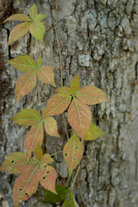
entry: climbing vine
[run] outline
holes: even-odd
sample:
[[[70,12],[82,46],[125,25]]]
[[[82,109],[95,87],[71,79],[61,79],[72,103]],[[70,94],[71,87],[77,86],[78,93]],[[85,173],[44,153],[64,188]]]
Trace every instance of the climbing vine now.
[[[63,87],[62,70],[62,63],[61,52],[57,29],[58,25],[58,6],[56,0],[56,8],[57,12],[56,19],[56,28],[41,21],[48,15],[42,14],[38,14],[36,4],[31,7],[29,11],[29,16],[22,14],[14,14],[4,21],[16,20],[25,22],[18,25],[11,31],[8,42],[9,45],[30,32],[32,36],[39,40],[43,43],[43,39],[45,31],[45,24],[53,28],[55,31],[59,52],[61,79],[61,87],[56,89],[54,95],[50,97],[45,108],[42,109],[42,114],[37,110],[29,108],[23,109],[11,119],[16,123],[23,126],[31,126],[31,127],[26,136],[24,146],[26,153],[20,152],[15,152],[7,156],[7,158],[3,163],[0,168],[1,171],[6,171],[13,174],[20,174],[16,180],[13,189],[13,195],[15,207],[19,206],[20,202],[28,200],[37,190],[39,182],[46,190],[45,202],[54,203],[63,201],[62,207],[70,206],[74,207],[78,206],[73,194],[73,187],[79,170],[79,166],[78,168],[73,183],[68,190],[64,186],[56,185],[57,172],[50,164],[54,161],[51,154],[43,154],[41,147],[43,142],[44,130],[51,136],[58,137],[57,139],[60,139],[56,120],[51,116],[62,114],[63,118],[64,126],[66,132],[67,140],[62,152],[65,161],[68,168],[69,178],[72,176],[72,172],[79,164],[83,156],[84,150],[83,144],[85,140],[88,141],[94,140],[100,136],[106,134],[92,122],[92,116],[88,105],[92,105],[109,101],[105,94],[98,88],[92,85],[81,88],[81,83],[78,74],[76,74],[70,83],[69,87]],[[54,79],[54,67],[49,65],[43,66],[41,56],[39,56],[36,63],[30,55],[23,55],[7,61],[8,63],[18,70],[26,73],[21,75],[17,81],[15,89],[15,101],[14,106],[24,96],[31,92],[36,85],[37,77],[43,82],[49,84],[53,87],[56,87]],[[68,110],[68,121],[72,129],[72,136],[69,138],[66,126],[66,121],[64,115],[64,110]]]

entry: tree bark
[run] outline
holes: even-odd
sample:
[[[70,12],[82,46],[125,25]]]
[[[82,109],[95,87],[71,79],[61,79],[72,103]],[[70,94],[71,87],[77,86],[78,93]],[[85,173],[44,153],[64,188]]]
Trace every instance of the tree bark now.
[[[80,207],[83,207],[82,195],[87,207],[138,207],[138,201],[137,191],[138,187],[138,143],[137,139],[138,129],[138,31],[138,0],[58,0],[59,9],[58,30],[62,54],[63,66],[63,78],[64,86],[68,86],[74,75],[78,73],[81,80],[81,86],[90,85],[94,85],[102,89],[107,95],[111,102],[104,103],[91,107],[94,123],[108,134],[91,142],[85,142],[85,151],[77,181],[74,187],[74,193],[77,201]],[[44,65],[50,65],[59,67],[59,57],[57,44],[54,30],[46,26],[46,32],[44,38],[44,45],[29,34],[14,43],[8,49],[7,44],[7,39],[12,28],[20,22],[15,21],[3,23],[0,29],[1,36],[0,41],[1,47],[0,51],[1,77],[0,87],[1,91],[1,102],[0,109],[1,113],[0,144],[0,152],[1,163],[5,159],[8,154],[18,151],[24,151],[24,139],[28,129],[12,122],[10,118],[24,108],[33,108],[41,111],[45,106],[50,96],[54,94],[54,88],[39,81],[33,91],[22,99],[13,107],[15,96],[14,91],[17,78],[22,74],[5,62],[7,60],[22,55],[28,54],[36,60],[41,53]],[[0,207],[13,207],[12,189],[16,176],[4,172],[0,172]],[[29,9],[36,1],[16,0],[7,2],[4,7],[3,1],[1,0],[0,5],[1,19],[4,20],[13,14],[20,13],[28,14]],[[57,116],[60,138],[56,138],[45,135],[43,147],[44,151],[50,153],[61,150],[66,142],[65,133],[61,116]],[[45,22],[54,26],[56,22],[55,0],[36,0],[39,13],[49,14]],[[61,153],[55,156],[56,161],[54,165],[58,173],[58,177],[57,182],[69,186],[71,182],[67,181],[68,172]],[[39,187],[38,192],[27,201],[19,206],[40,207],[48,207],[61,206],[61,204],[55,205],[47,204],[43,204],[44,192],[43,188]],[[60,88],[60,71],[55,68],[55,78],[56,86]],[[6,9],[2,14],[1,7]],[[68,129],[71,127],[67,124]]]

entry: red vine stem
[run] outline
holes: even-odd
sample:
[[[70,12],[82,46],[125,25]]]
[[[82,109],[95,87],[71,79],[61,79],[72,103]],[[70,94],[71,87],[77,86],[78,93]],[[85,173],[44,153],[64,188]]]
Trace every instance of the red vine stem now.
[[[56,1],[56,25],[55,30],[56,36],[58,47],[60,61],[60,65],[61,71],[60,69],[61,79],[61,85],[63,88],[63,80],[62,65],[62,60],[61,49],[59,41],[58,32],[58,5],[57,0]],[[64,114],[63,112],[62,116],[65,129],[65,131],[67,139],[69,139],[69,137],[67,131],[66,123],[64,115]]]

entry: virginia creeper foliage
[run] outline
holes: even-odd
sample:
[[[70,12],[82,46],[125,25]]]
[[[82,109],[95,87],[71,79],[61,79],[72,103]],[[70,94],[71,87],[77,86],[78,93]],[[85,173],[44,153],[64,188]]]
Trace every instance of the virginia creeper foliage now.
[[[38,110],[27,108],[18,112],[12,119],[16,124],[24,126],[31,126],[31,129],[27,133],[25,138],[24,147],[27,153],[19,152],[15,152],[7,156],[7,158],[3,163],[0,168],[1,171],[6,171],[13,174],[20,174],[18,178],[15,181],[13,189],[13,195],[15,207],[19,206],[20,202],[28,200],[37,190],[39,182],[46,189],[44,202],[54,203],[64,201],[61,207],[79,207],[73,195],[73,187],[75,179],[72,186],[68,189],[60,185],[56,185],[57,172],[50,164],[55,160],[52,159],[50,154],[43,154],[41,147],[43,140],[44,129],[49,136],[60,137],[56,120],[52,117],[63,113],[66,109],[68,113],[68,120],[73,132],[71,137],[67,141],[63,149],[63,156],[67,166],[70,178],[74,169],[78,166],[83,156],[84,146],[84,140],[89,141],[94,140],[106,133],[92,123],[92,116],[88,105],[93,105],[109,101],[104,92],[100,89],[92,85],[81,88],[81,82],[77,73],[72,80],[69,87],[62,86],[54,91],[57,93],[50,97],[46,106],[42,111],[42,116]],[[30,55],[23,55],[7,61],[8,63],[18,70],[24,72],[17,81],[15,89],[15,104],[24,96],[31,92],[36,85],[37,77],[44,83],[50,84],[55,87],[54,74],[53,67],[48,65],[42,67],[42,59],[40,55],[36,62]],[[33,5],[29,11],[29,16],[22,14],[16,14],[9,17],[5,22],[12,20],[24,21],[24,23],[19,24],[11,31],[8,42],[8,45],[21,38],[29,31],[37,39],[43,43],[43,39],[45,31],[45,27],[43,22],[40,22],[48,15],[42,14],[38,14],[36,5]]]

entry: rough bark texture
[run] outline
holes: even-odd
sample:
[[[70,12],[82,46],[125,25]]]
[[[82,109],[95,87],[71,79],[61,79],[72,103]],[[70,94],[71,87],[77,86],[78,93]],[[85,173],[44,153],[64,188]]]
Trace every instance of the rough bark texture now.
[[[138,143],[137,139],[138,129],[137,125],[138,121],[138,0],[59,0],[59,26],[58,30],[62,52],[63,64],[63,77],[64,85],[68,86],[70,81],[77,72],[81,80],[82,86],[93,84],[103,90],[111,101],[110,103],[105,103],[92,107],[93,121],[103,130],[107,132],[106,135],[92,142],[85,142],[85,148],[86,152],[82,161],[77,183],[74,188],[76,199],[80,207],[84,206],[78,189],[80,188],[88,207],[138,207],[138,198],[137,194],[138,186]],[[39,81],[35,89],[21,100],[13,107],[15,97],[14,90],[17,79],[21,73],[6,63],[6,60],[13,58],[19,55],[29,54],[36,60],[41,53],[43,60],[43,64],[48,65],[59,66],[59,57],[55,33],[52,28],[46,27],[47,31],[44,37],[44,45],[28,34],[13,44],[8,49],[6,45],[10,30],[19,22],[13,21],[2,25],[0,29],[0,39],[1,47],[0,51],[1,77],[0,87],[1,91],[1,101],[0,110],[1,114],[0,145],[0,152],[1,162],[5,159],[6,155],[16,151],[24,151],[24,139],[28,129],[12,122],[10,118],[22,109],[31,107],[35,109],[40,110],[45,107],[48,99],[54,92],[54,88]],[[29,8],[33,5],[35,1],[20,0],[8,1],[0,0],[1,19],[4,20],[11,15],[17,13],[23,13],[28,14]],[[0,207],[13,207],[12,192],[13,183],[16,177],[7,173],[0,172]],[[66,139],[61,116],[57,116],[60,138],[45,137],[43,147],[49,153],[62,150]],[[54,26],[56,17],[55,4],[55,0],[40,0],[36,2],[39,12],[48,14],[48,18],[44,21]],[[40,186],[37,192],[29,201],[21,204],[21,206],[38,207],[43,207],[62,206],[60,205],[43,204],[43,199],[44,191]],[[68,172],[62,156],[59,154],[55,156],[55,166],[59,176],[57,182],[62,184],[66,183]],[[60,85],[60,71],[55,70],[55,80],[58,88]],[[67,182],[66,186],[71,184]]]

